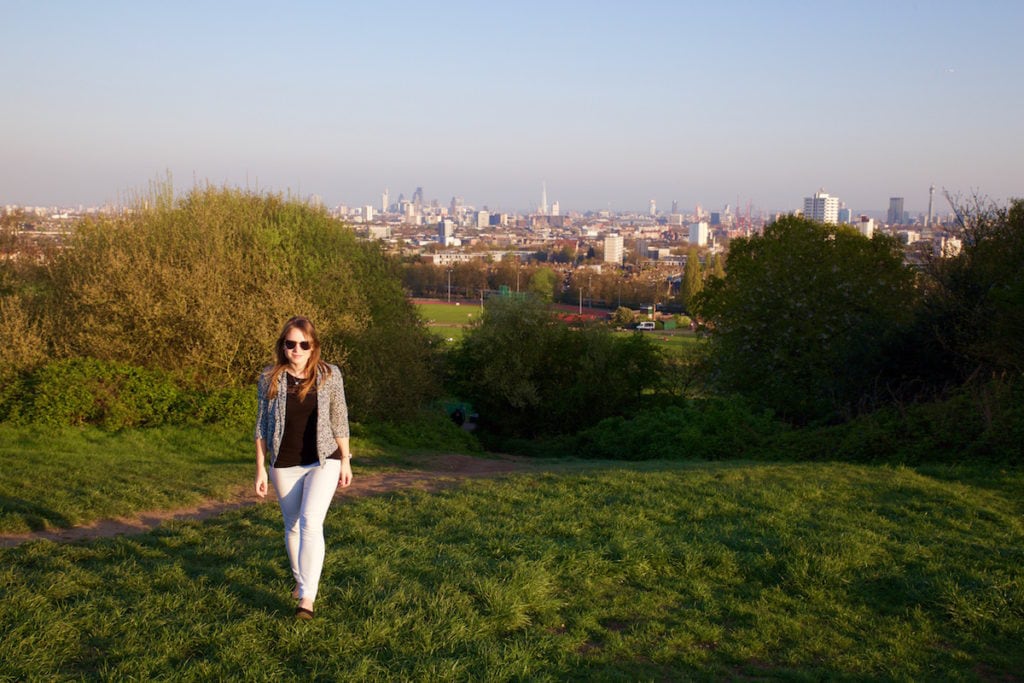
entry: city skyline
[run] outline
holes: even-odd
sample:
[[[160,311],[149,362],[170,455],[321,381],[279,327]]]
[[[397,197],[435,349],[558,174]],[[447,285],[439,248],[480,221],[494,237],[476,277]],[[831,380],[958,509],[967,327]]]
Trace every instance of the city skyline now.
[[[1013,2],[867,2],[845,7],[803,2],[757,4],[735,1],[708,7],[679,3],[526,3],[497,7],[456,2],[437,9],[391,1],[353,9],[305,2],[287,6],[233,2],[152,6],[127,3],[1,2],[12,31],[0,45],[0,72],[6,99],[0,118],[0,203],[74,206],[115,202],[171,174],[179,191],[199,182],[321,198],[326,205],[378,205],[385,187],[394,199],[423,186],[426,197],[446,204],[454,195],[475,206],[510,212],[536,210],[545,198],[564,212],[608,209],[646,213],[652,198],[663,212],[670,206],[790,211],[821,188],[856,211],[885,211],[891,197],[903,197],[908,214],[926,212],[930,185],[962,196],[976,191],[1000,202],[1020,194],[1024,89],[1019,83],[1024,56],[1014,45],[1024,6]]]

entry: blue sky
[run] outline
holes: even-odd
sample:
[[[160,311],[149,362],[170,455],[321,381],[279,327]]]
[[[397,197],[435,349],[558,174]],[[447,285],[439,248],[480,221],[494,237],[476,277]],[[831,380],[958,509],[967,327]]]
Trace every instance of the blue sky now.
[[[542,180],[564,210],[645,210],[653,198],[661,209],[747,205],[766,210],[791,210],[821,186],[856,210],[885,210],[890,196],[904,196],[909,212],[926,209],[928,185],[958,193],[979,192],[999,201],[1024,194],[1024,48],[1020,48],[1024,1],[866,1],[578,2],[188,2],[0,0],[5,29],[0,45],[0,204],[97,204],[125,197],[170,173],[179,191],[204,182],[301,195],[317,194],[329,205],[379,204],[382,189],[409,197],[417,186],[446,205],[456,194],[472,205],[523,211],[538,205]]]

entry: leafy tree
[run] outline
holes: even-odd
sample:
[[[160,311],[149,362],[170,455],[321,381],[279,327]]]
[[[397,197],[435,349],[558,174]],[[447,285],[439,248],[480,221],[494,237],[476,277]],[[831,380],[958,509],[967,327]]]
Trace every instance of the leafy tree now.
[[[613,314],[611,320],[614,325],[621,327],[625,327],[633,323],[635,318],[635,315],[633,310],[627,307],[618,307]]]
[[[558,283],[558,276],[554,270],[548,267],[542,267],[534,271],[530,278],[529,291],[536,295],[542,302],[549,303],[554,299],[556,287]]]
[[[627,412],[641,404],[645,390],[656,385],[662,370],[660,354],[647,339],[639,335],[618,338],[602,327],[569,328],[555,319],[545,305],[535,298],[520,299],[495,297],[487,301],[483,317],[465,335],[452,357],[450,366],[453,384],[459,395],[474,403],[481,416],[481,423],[487,432],[502,436],[528,437],[541,434],[568,433],[612,415]]]
[[[710,268],[707,277],[710,278],[720,279],[725,277],[725,272],[723,262],[723,257],[719,254],[712,254]]]
[[[680,297],[683,304],[687,311],[692,311],[698,295],[703,288],[703,279],[701,273],[701,268],[699,258],[699,253],[697,247],[693,246],[688,249],[686,264],[680,289]]]
[[[936,335],[937,348],[945,351],[950,365],[959,373],[960,379],[1004,373],[1020,379],[1024,373],[1024,200],[1015,199],[1004,209],[975,197],[973,205],[958,207],[959,226],[958,235],[962,242],[962,250],[956,255],[937,255],[929,261],[927,269],[930,279],[925,313],[928,328]]]
[[[487,274],[481,261],[475,260],[454,264],[452,276],[453,286],[457,286],[460,292],[471,298],[479,297],[482,290],[487,288]]]
[[[698,302],[698,311],[708,322],[711,333],[711,354],[718,381],[724,388],[740,392],[790,420],[800,422],[851,413],[883,393],[892,371],[886,353],[900,338],[911,319],[916,300],[913,274],[903,263],[900,245],[886,235],[868,239],[849,228],[823,225],[790,215],[767,227],[762,235],[732,241],[724,279],[711,280]]]

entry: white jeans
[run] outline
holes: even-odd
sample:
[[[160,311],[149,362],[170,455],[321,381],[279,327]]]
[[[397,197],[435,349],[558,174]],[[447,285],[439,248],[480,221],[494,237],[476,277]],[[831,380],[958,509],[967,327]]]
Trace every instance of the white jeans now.
[[[318,464],[280,468],[270,467],[270,478],[277,493],[284,521],[286,549],[294,577],[299,590],[299,598],[315,600],[324,562],[325,550],[323,522],[338,485],[341,468],[340,460],[328,459],[322,467]]]

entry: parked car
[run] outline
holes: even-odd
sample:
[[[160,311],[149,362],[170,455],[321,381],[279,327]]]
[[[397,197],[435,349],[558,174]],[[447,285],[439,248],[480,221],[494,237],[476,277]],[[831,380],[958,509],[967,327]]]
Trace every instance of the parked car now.
[[[651,331],[655,330],[655,323],[652,321],[643,321],[637,324],[637,329],[642,331],[647,330],[651,330]]]

